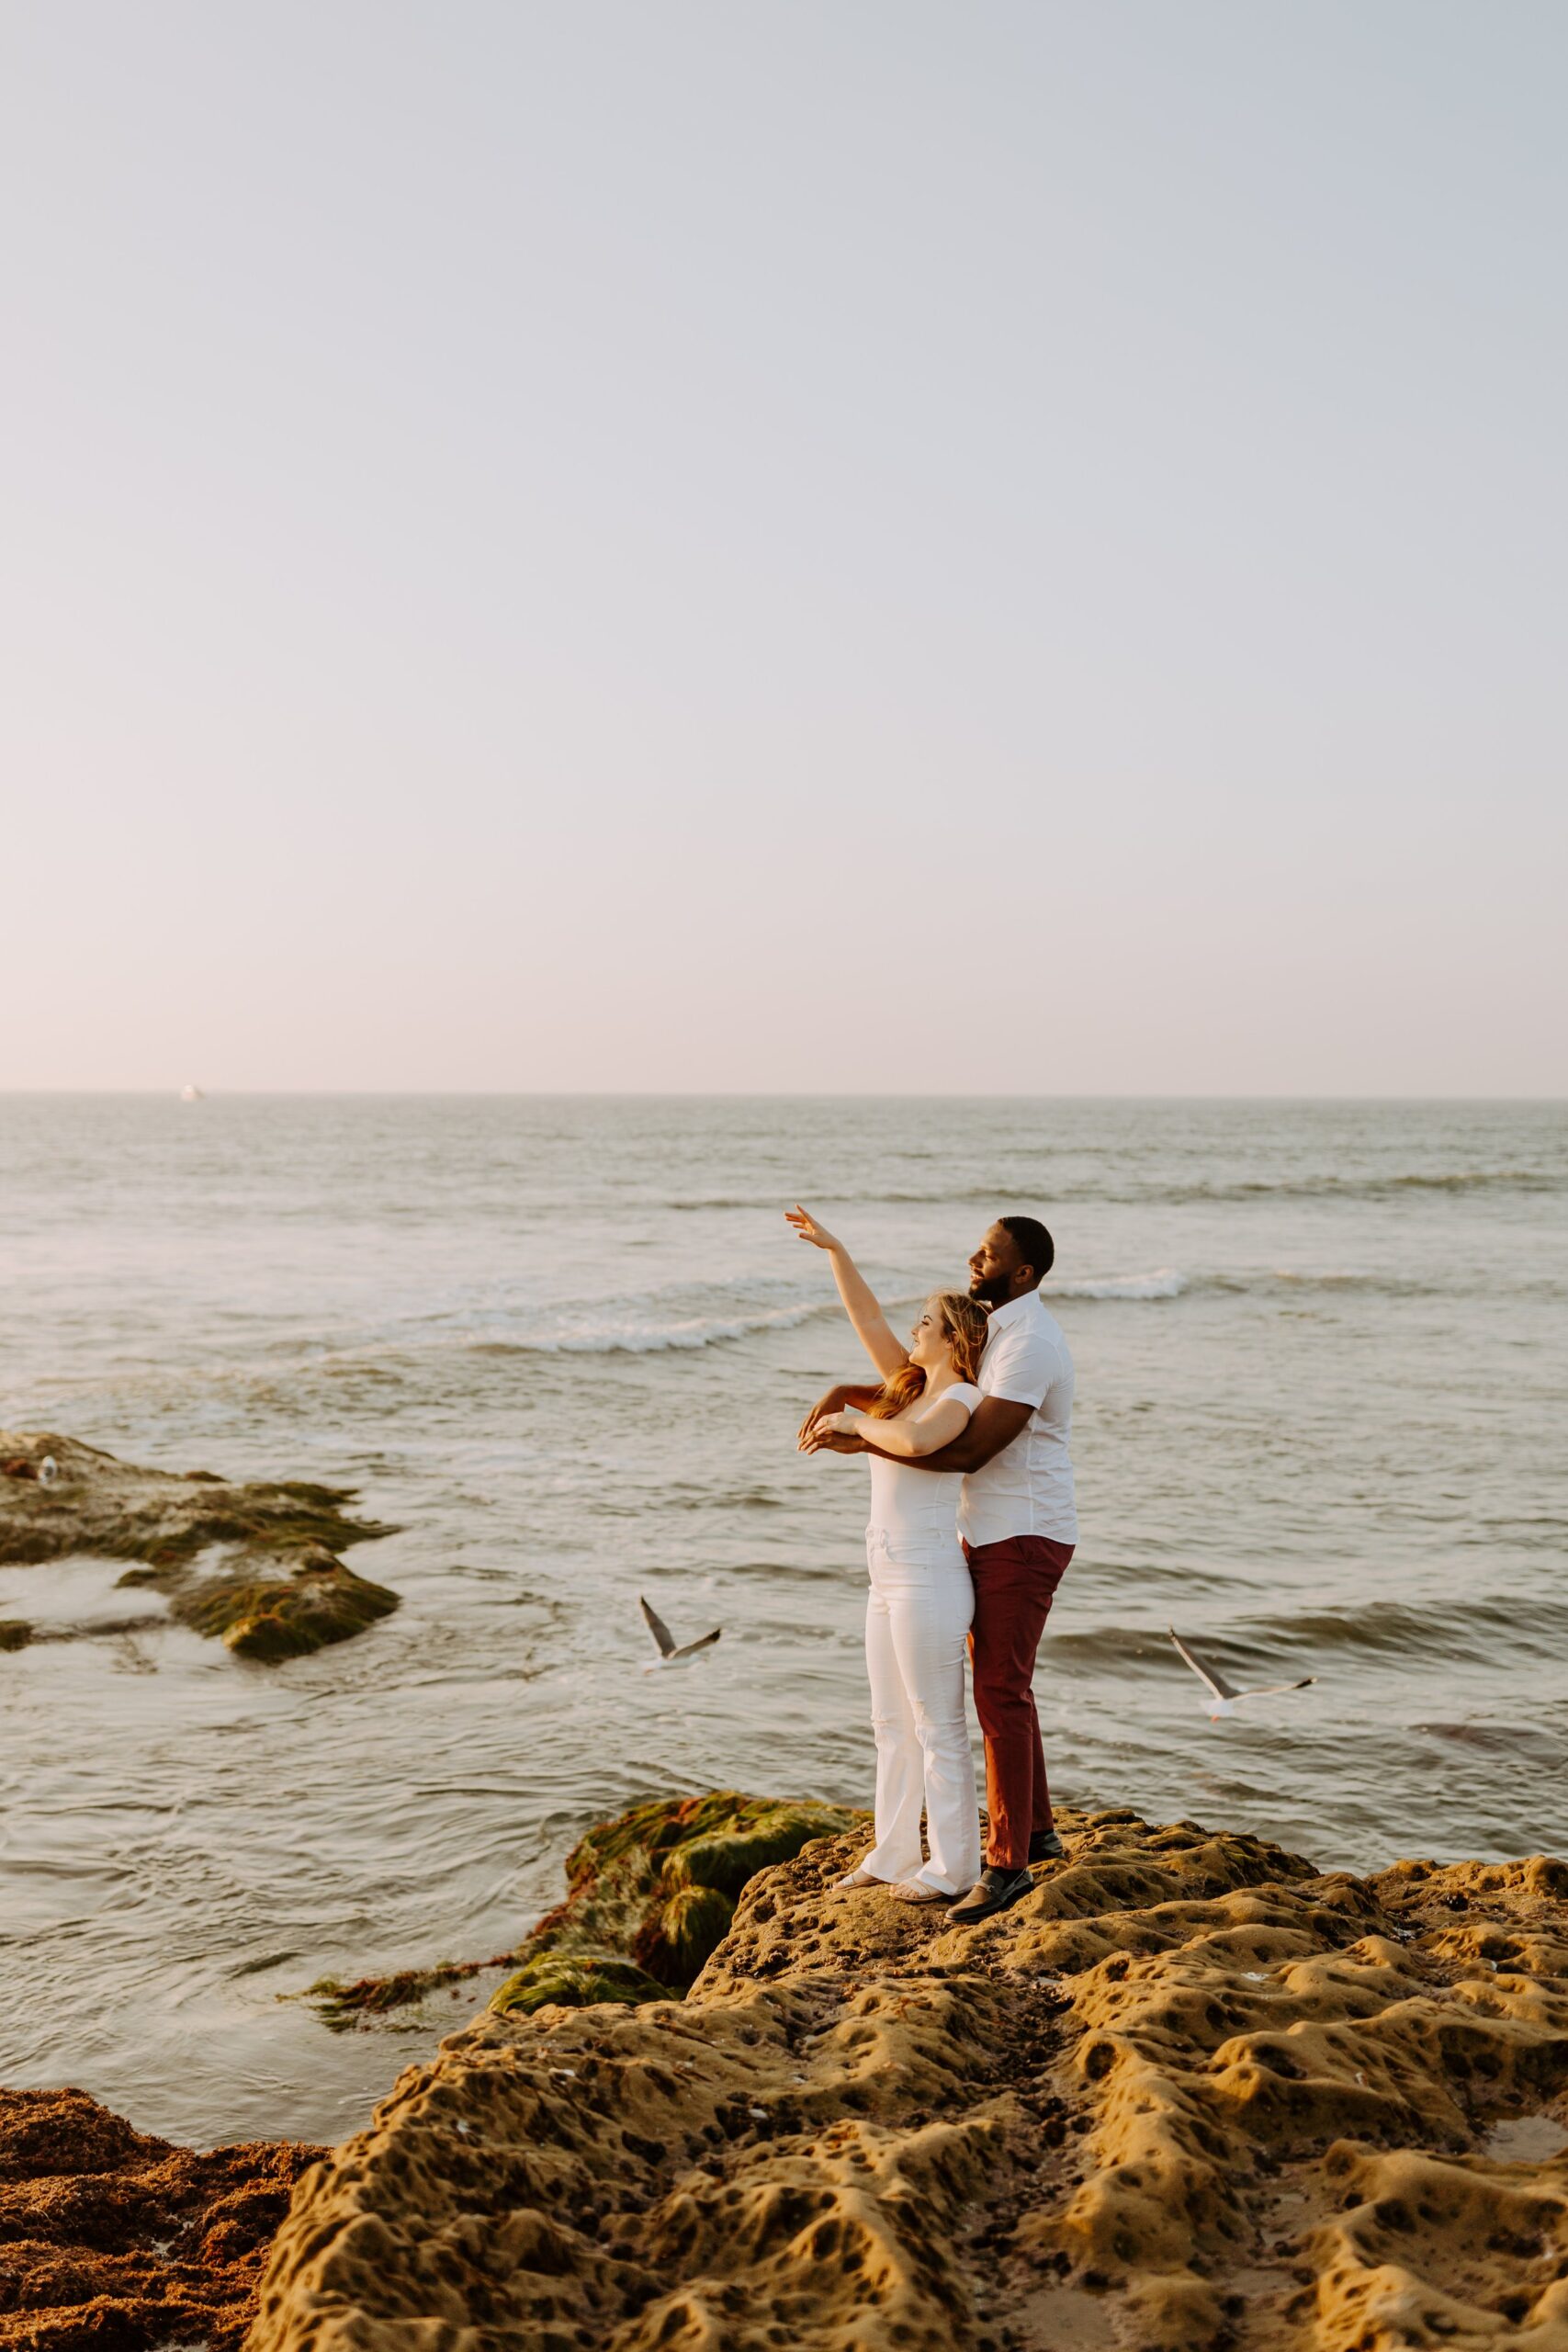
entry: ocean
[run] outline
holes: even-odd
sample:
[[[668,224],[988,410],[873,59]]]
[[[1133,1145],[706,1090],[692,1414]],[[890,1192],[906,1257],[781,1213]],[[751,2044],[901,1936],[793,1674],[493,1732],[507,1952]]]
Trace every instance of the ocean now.
[[[333,2035],[295,1995],[312,1981],[504,1950],[559,1895],[564,1852],[588,1823],[647,1795],[720,1787],[869,1803],[873,1757],[863,1664],[864,1464],[794,1451],[806,1405],[861,1366],[823,1257],[793,1239],[781,1212],[798,1197],[841,1234],[897,1311],[963,1276],[966,1254],[998,1211],[1042,1215],[1058,1244],[1047,1296],[1075,1351],[1080,1542],[1043,1643],[1037,1686],[1057,1797],[1258,1832],[1334,1867],[1568,1849],[1568,1105],[1535,1103],[590,1098],[94,1098],[0,1097],[5,1427],[60,1430],[138,1463],[342,1483],[402,1532],[350,1557],[404,1597],[400,1612],[344,1646],[268,1669],[175,1625],[94,1634],[125,1606],[107,1562],[0,1569],[0,1612],[77,1634],[0,1657],[0,2082],[82,2086],[146,2130],[204,2143],[279,2133],[336,2140],[482,1996],[482,1981],[373,2030]],[[1168,1625],[1253,1681],[1316,1675],[1314,1687],[1211,1726]],[[722,1642],[683,1674],[648,1676],[639,1591],[686,1637],[721,1623]]]

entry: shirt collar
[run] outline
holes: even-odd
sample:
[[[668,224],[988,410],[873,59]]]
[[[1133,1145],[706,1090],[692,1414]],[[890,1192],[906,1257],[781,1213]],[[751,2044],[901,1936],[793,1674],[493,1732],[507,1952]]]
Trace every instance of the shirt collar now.
[[[993,1332],[1010,1328],[1022,1319],[1033,1308],[1038,1308],[1042,1303],[1037,1290],[1021,1295],[993,1309],[988,1318],[988,1331]]]

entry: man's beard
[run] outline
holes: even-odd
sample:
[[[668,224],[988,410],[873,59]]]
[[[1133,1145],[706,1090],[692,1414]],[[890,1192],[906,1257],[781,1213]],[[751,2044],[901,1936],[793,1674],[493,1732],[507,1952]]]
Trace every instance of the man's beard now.
[[[998,1272],[987,1277],[972,1277],[969,1295],[974,1299],[983,1304],[989,1309],[1007,1302],[1010,1289],[1010,1278],[1005,1274]]]

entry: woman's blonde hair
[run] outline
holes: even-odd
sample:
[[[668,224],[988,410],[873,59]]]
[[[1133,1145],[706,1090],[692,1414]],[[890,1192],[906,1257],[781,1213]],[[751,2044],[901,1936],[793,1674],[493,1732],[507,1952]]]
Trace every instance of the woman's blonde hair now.
[[[928,1310],[937,1312],[943,1338],[947,1340],[953,1367],[960,1382],[975,1383],[988,1330],[986,1311],[964,1292],[947,1291],[932,1294],[926,1303]],[[885,1383],[867,1412],[874,1418],[894,1418],[923,1392],[927,1381],[924,1369],[908,1363]]]

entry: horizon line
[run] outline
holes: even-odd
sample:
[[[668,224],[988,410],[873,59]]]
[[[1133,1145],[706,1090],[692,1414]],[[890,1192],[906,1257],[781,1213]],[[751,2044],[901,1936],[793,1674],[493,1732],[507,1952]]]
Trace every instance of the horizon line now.
[[[201,1088],[199,1101],[450,1101],[717,1102],[800,1101],[1300,1103],[1323,1104],[1366,1103],[1534,1105],[1568,1105],[1568,1093],[1452,1093],[1254,1091],[1242,1093],[1201,1091],[1151,1092],[1140,1090],[1055,1092],[1011,1090],[911,1091],[897,1089],[770,1089],[419,1088],[322,1087]],[[179,1086],[96,1087],[0,1087],[0,1101],[183,1101]]]

